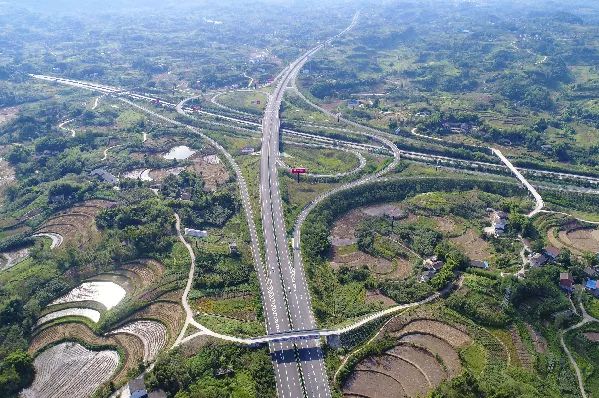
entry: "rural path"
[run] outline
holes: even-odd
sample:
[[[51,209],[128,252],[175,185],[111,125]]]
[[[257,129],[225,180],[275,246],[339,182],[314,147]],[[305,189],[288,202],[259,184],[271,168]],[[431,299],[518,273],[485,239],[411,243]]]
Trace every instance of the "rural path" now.
[[[105,95],[101,95],[101,96],[96,97],[93,105],[91,109],[91,110],[95,110],[98,107],[100,99]]]
[[[450,290],[454,289],[458,289],[462,287],[464,279],[461,275],[456,282],[449,285],[439,292],[438,292],[419,302],[412,303],[391,307],[385,310],[376,313],[364,318],[361,322],[357,322],[344,329],[340,329],[344,332],[350,331],[362,326],[368,322],[373,321],[397,312],[431,302],[435,300]],[[339,373],[351,356],[360,351],[377,338],[378,338],[386,324],[390,322],[393,318],[391,318],[381,327],[379,329],[375,335],[359,348],[345,356],[345,357],[337,369],[333,377],[333,381],[336,382]]]
[[[599,225],[599,222],[595,221],[586,220],[565,212],[554,211],[546,210],[541,210],[540,213],[564,215],[581,222],[595,225]]]
[[[59,128],[70,133],[72,138],[76,136],[76,131],[73,129],[72,129],[65,127],[68,124],[74,121],[74,119],[69,119],[59,124]]]
[[[188,300],[188,296],[192,286],[195,273],[195,267],[196,259],[191,245],[186,241],[181,232],[181,223],[179,215],[175,213],[176,223],[176,229],[178,238],[185,246],[188,251],[191,261],[187,283],[181,298],[181,302],[186,314],[186,318],[183,326],[173,346],[174,347],[179,345],[184,337],[190,324],[192,324],[193,318],[193,311],[190,306]]]
[[[188,251],[191,260],[187,283],[181,298],[182,305],[186,314],[186,319],[182,328],[172,348],[180,345],[185,340],[188,327],[191,325],[200,330],[200,332],[190,335],[196,337],[199,335],[206,335],[218,338],[224,340],[237,343],[247,343],[246,339],[242,339],[232,336],[217,333],[195,321],[193,310],[189,304],[188,297],[190,291],[193,286],[194,277],[195,273],[196,259],[195,255],[191,246],[186,240],[181,232],[181,223],[179,215],[175,213],[176,224],[175,225],[178,238],[184,245]]]
[[[577,379],[580,391],[583,398],[588,398],[584,385],[584,379],[581,371],[573,356],[565,343],[564,339],[564,335],[570,331],[577,329],[583,326],[588,323],[593,322],[599,322],[599,319],[595,318],[588,314],[582,302],[580,302],[580,307],[583,319],[578,323],[563,330],[560,336],[560,343],[568,358],[571,364],[574,369]]]
[[[103,152],[103,156],[101,160],[103,161],[107,160],[108,156],[108,151],[115,148],[122,146],[124,145],[120,144],[118,145],[114,145],[106,148]]]

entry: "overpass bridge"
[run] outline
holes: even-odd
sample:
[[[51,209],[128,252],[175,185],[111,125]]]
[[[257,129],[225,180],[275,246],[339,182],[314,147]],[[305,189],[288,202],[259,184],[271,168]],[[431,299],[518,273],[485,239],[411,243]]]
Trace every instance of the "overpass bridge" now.
[[[346,326],[341,327],[334,329],[316,329],[296,330],[274,333],[256,337],[244,338],[228,335],[221,334],[205,328],[198,332],[190,335],[180,341],[180,344],[184,344],[200,336],[209,336],[238,344],[250,346],[259,346],[271,343],[292,342],[325,338],[328,345],[335,348],[341,346],[341,337],[346,334],[350,333],[371,322],[376,321],[404,310],[431,302],[439,298],[443,294],[454,286],[450,285],[442,291],[435,293],[421,301],[398,305],[370,314],[350,323]]]

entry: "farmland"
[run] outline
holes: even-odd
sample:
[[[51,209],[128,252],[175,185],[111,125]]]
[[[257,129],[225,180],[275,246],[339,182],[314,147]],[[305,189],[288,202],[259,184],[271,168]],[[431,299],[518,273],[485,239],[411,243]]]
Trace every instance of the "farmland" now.
[[[386,1],[215,2],[139,0],[38,2],[0,3],[0,326],[0,394],[1,398],[127,397],[134,384],[143,383],[148,392],[171,398],[261,397],[296,398],[322,397],[599,398],[599,281],[599,71],[599,7],[591,0],[544,2],[526,0],[398,2]]]

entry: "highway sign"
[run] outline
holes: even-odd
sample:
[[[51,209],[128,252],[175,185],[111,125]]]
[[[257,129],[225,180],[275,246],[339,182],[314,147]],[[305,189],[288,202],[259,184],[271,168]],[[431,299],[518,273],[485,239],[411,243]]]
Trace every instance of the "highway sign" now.
[[[305,174],[307,173],[307,169],[305,168],[292,168],[291,171],[292,174]]]

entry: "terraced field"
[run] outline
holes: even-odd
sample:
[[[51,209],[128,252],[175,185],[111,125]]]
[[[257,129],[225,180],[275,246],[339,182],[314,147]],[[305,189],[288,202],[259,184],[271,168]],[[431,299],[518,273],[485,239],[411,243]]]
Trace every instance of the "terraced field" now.
[[[35,333],[28,350],[30,354],[35,355],[40,352],[44,351],[45,347],[58,343],[67,342],[73,345],[75,341],[84,343],[91,346],[96,346],[120,348],[123,353],[122,359],[123,365],[117,373],[112,375],[111,379],[117,384],[126,381],[128,372],[137,368],[139,364],[143,362],[144,358],[144,344],[139,338],[130,334],[121,333],[109,336],[98,336],[90,329],[86,325],[79,323],[66,323],[44,327]],[[52,366],[60,366],[57,363]]]
[[[33,384],[22,392],[22,398],[49,398],[72,397],[84,397],[91,396],[98,387],[109,380],[119,366],[119,354],[113,350],[91,351],[77,343],[61,343],[46,350],[36,357],[34,363],[36,374]]]
[[[94,281],[90,282],[85,282],[65,295],[51,302],[51,305],[84,301],[96,301],[102,304],[108,310],[116,306],[126,295],[126,291],[119,285],[113,282]]]
[[[396,339],[398,345],[377,356],[371,356],[358,363],[353,372],[343,386],[343,397],[366,397],[370,398],[385,397],[415,397],[424,396],[443,381],[456,376],[461,372],[462,367],[458,353],[460,349],[472,344],[473,340],[465,331],[445,323],[430,319],[416,319],[404,324],[397,322],[391,322],[385,326],[384,332]]]
[[[159,352],[165,345],[167,337],[167,329],[163,324],[155,321],[147,320],[139,320],[127,324],[109,333],[109,335],[119,334],[123,333],[132,335],[137,337],[142,341],[144,348],[144,362],[149,362],[154,360]]]
[[[64,317],[69,317],[73,316],[84,317],[89,319],[93,322],[97,323],[100,318],[100,312],[96,310],[88,308],[68,308],[49,313],[39,318],[36,325],[38,326],[53,320],[58,319]]]
[[[183,324],[185,316],[179,301],[181,293],[176,290],[163,290],[164,285],[170,286],[170,277],[164,277],[165,269],[163,265],[153,260],[138,260],[124,265],[115,271],[94,276],[92,280],[85,281],[65,295],[54,301],[39,320],[28,350],[34,355],[55,344],[80,342],[89,346],[114,348],[122,350],[122,366],[115,371],[108,372],[108,379],[101,382],[111,381],[118,385],[126,381],[128,373],[138,368],[139,364],[153,362],[159,352],[175,340]],[[140,310],[131,314],[124,313],[120,326],[103,335],[98,335],[84,323],[73,321],[72,317],[85,317],[97,323],[105,311],[112,309],[124,300],[130,303],[138,301],[142,304],[149,303]],[[70,396],[91,396],[93,391],[68,390],[69,395],[62,395],[64,390],[39,397]],[[55,361],[50,365],[43,365],[49,368],[62,369],[60,363]],[[75,375],[77,368],[71,366],[62,370]],[[38,396],[38,390],[32,390],[29,396]],[[65,318],[62,322],[58,322],[58,318]],[[99,384],[94,384],[94,391]]]
[[[592,228],[584,228],[577,224],[570,224],[557,231],[555,226],[548,231],[548,237],[551,243],[560,248],[567,248],[575,254],[581,255],[585,252],[591,252],[595,253],[599,251],[599,230]]]
[[[103,209],[110,206],[111,202],[102,200],[90,200],[74,206],[68,210],[49,219],[34,233],[39,234],[56,234],[62,237],[65,243],[73,244],[80,248],[84,246],[94,238],[98,233],[95,224],[95,216]]]
[[[177,302],[160,301],[152,304],[137,312],[131,319],[160,319],[166,328],[167,334],[167,345],[173,344],[182,327],[185,320],[185,314],[181,305]]]

